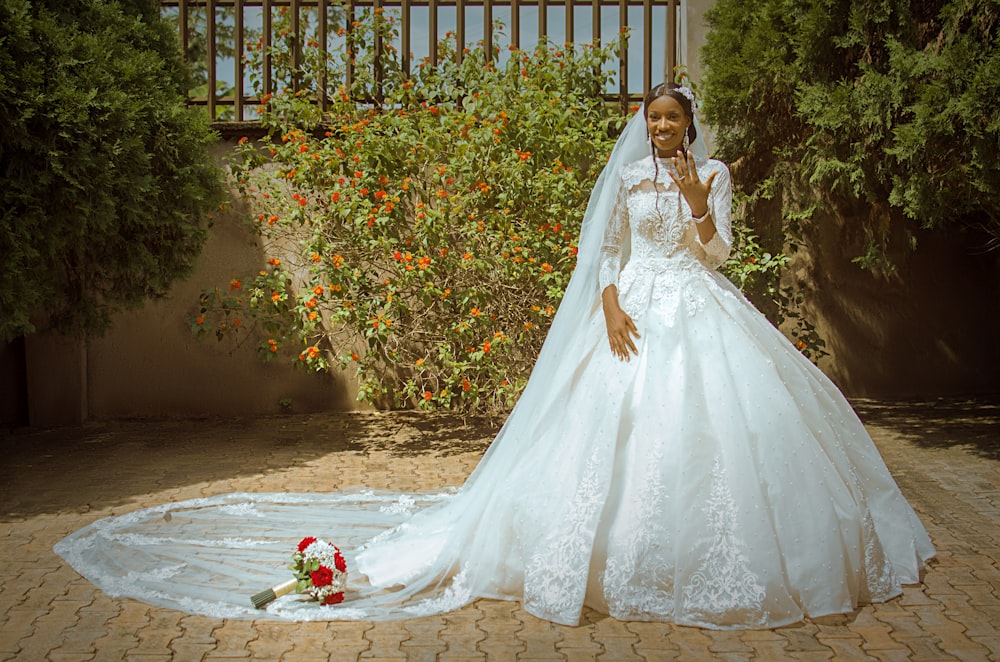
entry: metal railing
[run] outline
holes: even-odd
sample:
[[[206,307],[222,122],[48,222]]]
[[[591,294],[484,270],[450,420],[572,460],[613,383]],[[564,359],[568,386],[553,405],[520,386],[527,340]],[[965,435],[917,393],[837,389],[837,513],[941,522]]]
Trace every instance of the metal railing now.
[[[191,94],[190,103],[206,106],[211,119],[218,119],[219,108],[232,107],[232,119],[244,120],[246,108],[260,103],[257,94],[247,94],[246,43],[250,15],[260,24],[251,29],[260,30],[264,55],[260,75],[264,96],[275,90],[270,52],[275,38],[273,27],[275,11],[288,12],[292,33],[298,35],[304,11],[315,14],[316,41],[324,51],[338,28],[331,14],[338,12],[347,30],[357,8],[397,9],[401,18],[399,51],[404,71],[409,71],[414,33],[413,9],[427,13],[427,45],[431,62],[437,60],[441,10],[454,11],[455,57],[461,58],[470,26],[470,9],[482,14],[482,32],[485,52],[494,53],[493,23],[498,13],[509,14],[509,42],[516,49],[532,39],[522,36],[522,28],[534,18],[538,41],[551,37],[549,13],[562,18],[565,42],[599,44],[612,26],[615,35],[628,27],[634,39],[641,34],[642,89],[630,89],[630,50],[626,44],[619,55],[616,90],[607,91],[605,97],[626,107],[652,86],[656,62],[662,62],[662,74],[673,71],[678,62],[678,0],[346,0],[337,3],[326,0],[160,0],[163,14],[176,16],[182,51],[190,58],[193,50],[202,58],[205,94]],[[234,85],[222,93],[217,88],[229,60]],[[578,34],[578,25],[590,23],[590,35]],[[293,70],[298,63],[299,49],[291,50]],[[382,44],[376,38],[376,67]],[[318,102],[325,107],[326,95],[319,95]],[[615,14],[609,22],[607,14]]]

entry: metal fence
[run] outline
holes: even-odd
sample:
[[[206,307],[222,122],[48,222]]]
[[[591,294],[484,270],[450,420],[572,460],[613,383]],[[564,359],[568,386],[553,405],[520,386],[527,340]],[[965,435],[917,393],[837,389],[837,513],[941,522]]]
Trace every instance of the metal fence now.
[[[190,93],[190,103],[206,106],[211,119],[245,120],[248,109],[261,102],[248,81],[246,39],[251,30],[260,35],[263,55],[261,71],[255,72],[264,96],[276,88],[269,51],[275,40],[274,27],[276,12],[289,19],[292,34],[300,35],[300,26],[307,21],[315,32],[315,43],[324,51],[342,28],[349,29],[356,10],[380,8],[397,12],[400,19],[398,47],[404,70],[409,71],[414,45],[425,48],[432,62],[437,60],[437,45],[444,27],[457,42],[455,57],[462,58],[463,47],[480,34],[486,53],[494,53],[494,20],[506,25],[505,36],[511,47],[528,48],[545,38],[556,43],[608,43],[627,27],[631,32],[630,44],[622,49],[611,89],[605,90],[605,97],[626,107],[652,85],[665,79],[678,63],[678,33],[680,0],[375,0],[183,0],[161,0],[161,13],[176,18],[181,45],[187,59],[195,61],[202,84]],[[292,68],[296,66],[297,49],[292,51]],[[319,94],[318,102],[325,107],[326,97]],[[641,39],[641,57],[636,44]],[[382,45],[375,43],[376,54]]]

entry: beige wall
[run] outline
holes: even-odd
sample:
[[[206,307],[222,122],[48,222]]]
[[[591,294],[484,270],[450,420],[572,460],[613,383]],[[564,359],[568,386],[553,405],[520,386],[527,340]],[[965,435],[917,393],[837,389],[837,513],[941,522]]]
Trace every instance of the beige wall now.
[[[257,357],[255,337],[242,348],[210,338],[200,341],[191,333],[190,320],[197,314],[199,294],[206,289],[228,286],[230,279],[258,272],[267,261],[242,222],[238,203],[231,210],[215,220],[208,241],[191,277],[174,285],[167,299],[148,303],[141,309],[116,316],[112,330],[103,338],[91,342],[86,350],[87,403],[91,417],[233,415],[280,412],[282,399],[290,399],[292,412],[353,408],[353,388],[343,376],[311,374],[293,367],[289,361],[275,360],[266,364]],[[220,159],[232,146],[223,142],[214,150]]]

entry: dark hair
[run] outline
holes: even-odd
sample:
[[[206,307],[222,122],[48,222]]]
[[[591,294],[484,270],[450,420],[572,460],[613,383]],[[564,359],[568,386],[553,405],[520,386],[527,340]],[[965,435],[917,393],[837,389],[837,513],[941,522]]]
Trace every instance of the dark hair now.
[[[679,86],[674,83],[662,83],[650,89],[645,95],[643,109],[644,115],[648,121],[648,109],[650,104],[657,99],[664,96],[669,96],[679,103],[687,116],[693,120],[687,129],[687,133],[690,143],[694,143],[697,137],[697,132],[694,125],[694,112],[692,106],[692,102],[683,94],[675,89]]]

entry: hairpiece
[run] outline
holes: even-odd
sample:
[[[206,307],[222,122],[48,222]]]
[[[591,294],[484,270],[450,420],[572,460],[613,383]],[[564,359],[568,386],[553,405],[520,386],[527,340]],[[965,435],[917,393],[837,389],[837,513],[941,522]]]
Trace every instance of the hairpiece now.
[[[681,94],[691,102],[692,109],[696,109],[696,104],[694,92],[690,88],[686,86],[680,86],[672,89]]]

